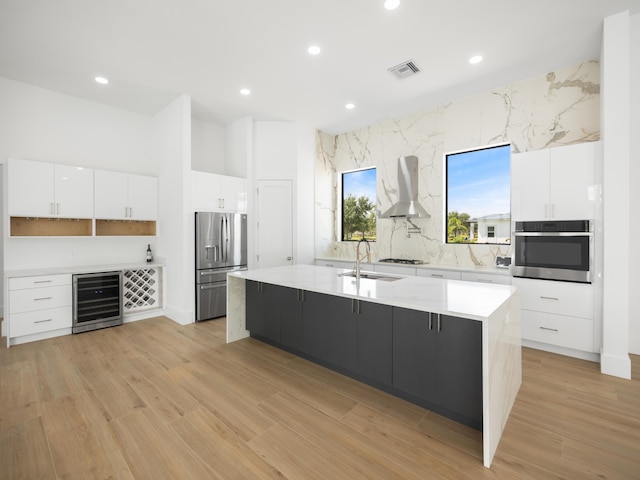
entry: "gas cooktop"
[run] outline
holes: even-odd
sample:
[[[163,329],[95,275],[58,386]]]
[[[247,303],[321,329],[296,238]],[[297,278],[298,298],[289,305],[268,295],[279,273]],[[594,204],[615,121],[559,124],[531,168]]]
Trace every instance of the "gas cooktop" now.
[[[425,263],[421,260],[411,259],[389,258],[384,258],[386,259],[381,259],[378,261],[388,263],[409,264],[416,265]]]

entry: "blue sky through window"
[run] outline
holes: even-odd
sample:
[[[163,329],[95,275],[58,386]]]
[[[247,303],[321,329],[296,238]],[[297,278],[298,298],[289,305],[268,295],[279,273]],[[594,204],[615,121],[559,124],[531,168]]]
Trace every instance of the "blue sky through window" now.
[[[460,213],[468,213],[472,218],[490,215],[510,213],[510,144],[501,146],[451,154],[447,154],[447,212],[456,211]]]
[[[343,198],[347,198],[349,194],[350,194],[357,198],[364,196],[368,197],[372,204],[376,204],[376,168],[369,168],[369,169],[343,173]]]

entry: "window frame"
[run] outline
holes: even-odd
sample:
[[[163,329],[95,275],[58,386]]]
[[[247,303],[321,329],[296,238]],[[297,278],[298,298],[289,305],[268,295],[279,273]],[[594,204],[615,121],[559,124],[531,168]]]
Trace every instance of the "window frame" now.
[[[338,211],[339,214],[337,219],[338,225],[337,225],[339,232],[339,241],[344,242],[356,242],[361,239],[346,239],[345,237],[344,206],[344,176],[350,174],[370,170],[375,170],[375,186],[376,197],[370,200],[374,207],[374,216],[376,216],[376,220],[375,239],[367,239],[368,241],[373,242],[377,241],[377,215],[375,215],[377,206],[377,166],[368,166],[359,168],[338,172],[339,178],[339,189],[338,196],[339,194],[338,202],[339,206]]]
[[[511,169],[511,164],[512,146],[511,142],[502,142],[500,143],[487,145],[447,152],[443,154],[443,221],[444,225],[443,234],[443,244],[448,245],[496,245],[500,246],[505,245],[510,245],[510,236],[505,238],[506,242],[486,242],[478,243],[475,239],[480,234],[479,222],[471,222],[476,224],[476,228],[472,229],[474,233],[474,241],[466,241],[461,242],[449,241],[449,158],[457,155],[507,147],[509,154],[508,164],[509,170],[508,182],[509,200],[508,223],[511,224],[511,177],[510,173]],[[496,239],[500,229],[495,222],[492,222]],[[495,213],[495,215],[502,215],[507,212]],[[477,217],[470,216],[469,220]],[[461,214],[467,212],[457,212]]]

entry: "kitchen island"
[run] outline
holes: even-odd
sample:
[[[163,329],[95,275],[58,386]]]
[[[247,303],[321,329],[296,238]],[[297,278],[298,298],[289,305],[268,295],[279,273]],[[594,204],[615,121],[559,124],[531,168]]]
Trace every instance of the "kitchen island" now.
[[[478,403],[482,404],[479,423],[483,437],[483,464],[490,466],[521,382],[521,357],[519,296],[516,288],[504,285],[489,285],[453,280],[385,275],[380,278],[351,278],[349,270],[306,265],[289,266],[252,270],[230,274],[228,279],[227,342],[235,341],[248,336],[247,321],[251,322],[252,335],[327,365],[343,373],[354,372],[353,377],[418,403],[433,405],[466,419],[468,403],[459,398],[469,382],[469,372],[477,372],[479,389]],[[432,358],[436,372],[420,371],[414,365],[424,365],[425,357],[418,363],[410,355],[422,355],[432,348],[443,356]],[[425,387],[416,383],[434,375],[434,389],[445,394],[433,400],[418,393]],[[427,332],[434,342],[420,349],[419,337]],[[464,348],[458,349],[454,335],[459,335]],[[333,309],[344,314],[326,315],[327,307]],[[382,352],[388,350],[389,362],[385,364]],[[356,316],[352,323],[348,318],[349,311]],[[368,329],[363,339],[357,332]],[[326,332],[333,328],[333,337]]]

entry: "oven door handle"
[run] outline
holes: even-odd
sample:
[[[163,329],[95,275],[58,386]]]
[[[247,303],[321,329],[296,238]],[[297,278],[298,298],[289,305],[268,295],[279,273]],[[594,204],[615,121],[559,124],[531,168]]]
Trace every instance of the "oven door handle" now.
[[[593,232],[520,232],[516,231],[512,233],[516,237],[592,237],[594,236]]]

